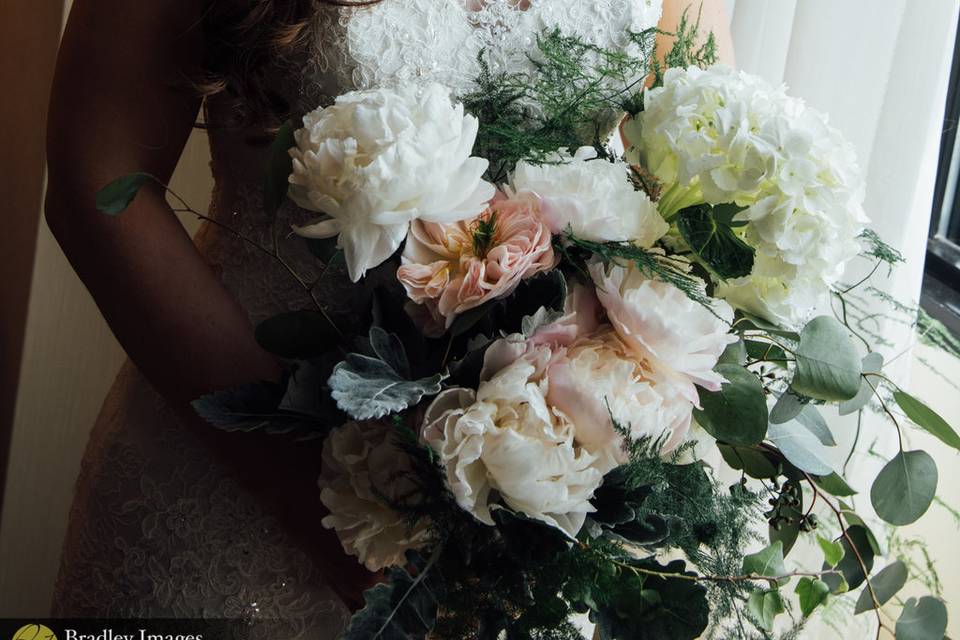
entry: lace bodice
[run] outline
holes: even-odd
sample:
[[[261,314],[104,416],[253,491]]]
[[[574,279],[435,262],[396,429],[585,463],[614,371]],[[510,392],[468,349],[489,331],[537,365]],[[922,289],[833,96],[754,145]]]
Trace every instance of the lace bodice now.
[[[250,638],[322,640],[336,636],[346,614],[311,562],[268,513],[214,457],[180,425],[138,372],[128,363],[106,401],[85,454],[55,598],[57,615],[207,617],[274,621],[266,627],[252,625],[244,635]],[[626,44],[625,33],[655,26],[660,14],[660,0],[385,0],[365,9],[322,8],[318,15],[318,42],[302,56],[308,63],[291,78],[289,64],[276,69],[277,88],[300,85],[299,94],[286,96],[305,112],[347,91],[424,80],[440,81],[463,94],[477,75],[477,54],[484,49],[495,70],[525,71],[538,33],[554,28],[608,49]],[[225,103],[208,105],[213,172],[217,185],[209,213],[249,237],[266,244],[272,235],[262,207],[263,167],[268,153],[262,132],[238,131],[216,125],[229,121]],[[216,226],[206,226],[197,239],[198,247],[254,323],[285,310],[309,308],[311,302],[288,273],[259,251]],[[298,238],[289,236],[289,224],[314,215],[287,203],[274,223],[281,232],[280,249],[288,263],[311,282],[321,267]],[[364,288],[351,285],[342,269],[334,268],[317,292],[332,315],[349,319],[363,301]]]
[[[661,10],[660,0],[384,0],[378,4],[362,10],[331,8],[319,13],[318,41],[314,58],[318,83],[328,95],[345,91],[392,85],[424,79],[437,81],[460,93],[468,89],[478,73],[478,54],[484,50],[493,71],[524,71],[530,68],[529,54],[533,51],[537,36],[547,30],[559,29],[564,35],[577,36],[589,43],[607,48],[626,47],[628,31],[641,31],[657,24]]]

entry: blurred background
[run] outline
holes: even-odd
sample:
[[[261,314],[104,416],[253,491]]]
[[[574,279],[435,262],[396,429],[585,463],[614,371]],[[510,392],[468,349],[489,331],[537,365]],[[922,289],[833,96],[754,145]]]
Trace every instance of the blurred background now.
[[[0,141],[0,200],[5,206],[0,243],[0,618],[47,615],[78,464],[100,405],[124,357],[92,301],[57,246],[41,216],[44,181],[44,128],[46,105],[59,36],[71,0],[0,0]],[[955,133],[958,115],[957,0],[845,0],[727,0],[739,68],[788,84],[792,93],[831,115],[831,120],[855,145],[868,181],[866,208],[880,237],[903,252],[908,262],[876,285],[903,302],[917,302],[952,329],[960,332],[960,212],[954,214],[960,153]],[[960,506],[960,466],[955,452],[915,429],[908,434],[912,448],[925,448],[938,460],[942,504],[935,504],[920,522],[903,530],[904,538],[924,542],[942,581],[943,596],[952,612],[949,635],[960,636],[960,593],[959,522],[952,508]],[[900,357],[896,379],[934,407],[955,427],[960,424],[960,361],[918,341],[910,326],[893,321],[878,327]],[[173,188],[202,211],[212,189],[205,133],[194,131],[173,180]],[[881,452],[893,429],[878,420],[876,450]]]

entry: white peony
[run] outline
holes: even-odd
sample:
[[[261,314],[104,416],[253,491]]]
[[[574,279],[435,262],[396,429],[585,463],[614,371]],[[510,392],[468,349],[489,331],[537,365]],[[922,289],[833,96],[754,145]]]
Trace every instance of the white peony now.
[[[356,556],[370,571],[377,571],[385,567],[405,564],[404,554],[407,550],[420,548],[428,542],[429,526],[423,519],[413,529],[402,515],[385,504],[382,497],[397,501],[409,500],[417,485],[405,474],[411,470],[410,459],[393,445],[394,430],[390,425],[377,422],[349,422],[331,432],[324,444],[322,455],[323,465],[319,483],[322,501],[331,513],[322,519],[323,526],[336,531],[345,552]]]
[[[463,105],[453,103],[448,89],[433,83],[349,93],[338,97],[334,105],[308,113],[303,119],[304,127],[295,133],[296,147],[289,150],[293,160],[289,194],[299,206],[325,214],[330,217],[295,230],[304,237],[329,238],[339,235],[338,246],[343,249],[351,280],[358,281],[367,270],[381,264],[399,248],[407,234],[410,221],[418,218],[429,222],[448,223],[471,218],[481,213],[495,193],[494,186],[482,180],[488,161],[470,156],[479,126],[475,117],[464,114]]]
[[[729,332],[734,313],[726,301],[716,300],[711,310],[690,299],[684,292],[671,284],[648,278],[633,264],[626,266],[596,262],[590,266],[590,272],[597,288],[597,295],[619,337],[637,358],[646,363],[650,378],[664,385],[668,385],[693,404],[700,404],[696,385],[711,391],[719,390],[724,379],[713,370],[726,347],[738,339]]]
[[[786,326],[800,325],[841,276],[847,262],[860,252],[858,237],[867,221],[863,208],[864,185],[852,146],[827,121],[827,117],[757,77],[719,65],[705,70],[694,67],[667,70],[663,86],[646,92],[644,112],[624,127],[631,145],[627,159],[645,165],[665,184],[659,211],[668,220],[682,208],[705,202],[711,204],[734,203],[747,208],[735,219],[748,223],[739,230],[745,240],[758,251],[752,275],[718,284],[717,293],[739,307]]]
[[[659,214],[656,206],[643,191],[638,191],[630,181],[630,166],[622,162],[609,162],[597,159],[596,150],[591,147],[582,147],[573,156],[558,154],[555,164],[534,165],[523,161],[518,163],[512,178],[512,188],[518,192],[531,191],[540,197],[542,210],[553,233],[561,233],[569,227],[577,237],[592,241],[631,241],[645,248],[650,247],[669,230],[669,226]]]
[[[575,443],[573,425],[549,408],[546,401],[547,382],[532,380],[537,367],[521,358],[480,385],[478,391],[455,389],[442,393],[427,410],[422,437],[438,454],[445,469],[447,482],[459,505],[485,524],[494,525],[491,500],[494,492],[507,507],[562,530],[573,539],[594,507],[590,503],[594,490],[602,483],[602,471],[595,466],[595,458]]]

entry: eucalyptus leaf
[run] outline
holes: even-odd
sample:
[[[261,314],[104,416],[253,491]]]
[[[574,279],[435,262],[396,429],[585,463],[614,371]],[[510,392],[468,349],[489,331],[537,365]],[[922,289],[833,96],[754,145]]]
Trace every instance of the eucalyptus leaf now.
[[[826,583],[819,579],[810,577],[802,577],[798,582],[795,588],[799,601],[801,611],[804,617],[809,617],[817,607],[826,602],[830,593],[830,588]]]
[[[873,589],[873,593],[879,605],[883,605],[891,599],[905,585],[908,578],[908,569],[904,562],[897,559],[868,580]],[[857,601],[855,608],[855,614],[859,614],[876,608],[870,589],[865,586]]]
[[[270,148],[265,173],[263,199],[264,207],[267,214],[271,219],[275,216],[287,195],[289,184],[289,178],[292,173],[292,160],[288,150],[296,145],[293,123],[287,121],[279,128],[276,136]]]
[[[724,460],[731,468],[742,471],[752,478],[763,479],[775,478],[779,475],[777,466],[767,452],[751,447],[741,447],[720,442],[718,447]]]
[[[95,201],[97,210],[109,215],[117,215],[125,211],[136,197],[143,186],[154,179],[149,173],[138,172],[123,176],[114,180],[97,192]]]
[[[806,405],[796,417],[796,421],[805,427],[825,446],[836,446],[836,442],[831,431],[825,420],[815,406],[811,405]]]
[[[718,392],[710,392],[698,387],[700,403],[703,409],[694,409],[694,414],[698,423],[709,433],[719,440],[736,445],[747,446],[761,442],[767,430],[768,412],[762,386],[757,376],[741,366],[733,364],[719,364],[715,370],[727,380]]]
[[[779,336],[794,342],[800,341],[800,335],[794,331],[789,329],[785,329],[762,318],[743,311],[738,311],[739,318],[736,322],[736,328],[746,330],[755,330],[763,332],[770,335]]]
[[[776,424],[784,424],[797,417],[807,405],[810,399],[799,395],[788,388],[777,400],[770,412],[770,422]]]
[[[744,341],[740,339],[728,345],[718,360],[718,364],[732,364],[742,366],[746,364],[748,356]]]
[[[931,596],[924,596],[919,599],[911,598],[905,603],[900,616],[896,623],[895,632],[897,640],[944,640],[947,624],[947,609],[942,601]]]
[[[711,271],[722,279],[746,277],[752,272],[755,254],[755,249],[745,242],[734,230],[730,222],[724,219],[726,216],[716,215],[712,206],[703,204],[681,210],[676,218],[677,229],[688,245]]]
[[[839,404],[839,415],[848,415],[859,411],[868,405],[875,394],[874,386],[865,374],[861,378],[859,391],[855,397],[849,400],[844,401]],[[861,364],[864,374],[870,373],[879,373],[883,366],[884,360],[882,354],[875,352],[871,352],[864,357]]]
[[[840,497],[849,497],[857,494],[857,491],[850,486],[843,477],[836,473],[829,474],[831,475],[818,476],[814,476],[814,480],[819,487],[832,495]]]
[[[861,374],[861,361],[845,327],[837,320],[830,316],[819,316],[806,325],[801,332],[799,344],[795,352],[796,362],[796,372],[791,385],[796,392],[813,398],[828,401],[844,401],[854,398],[860,390]]]
[[[913,523],[925,513],[935,497],[938,479],[938,472],[934,460],[924,450],[901,451],[885,465],[873,483],[870,494],[872,504],[878,516],[887,522],[896,526],[901,526]]]
[[[841,536],[837,541],[843,549],[843,556],[835,567],[841,572],[841,576],[831,575],[824,575],[823,580],[831,587],[831,591],[837,593],[841,587],[852,590],[863,584],[866,574],[861,566],[857,556],[861,558],[868,574],[872,569],[875,556],[872,539],[872,535],[866,527],[859,525],[851,525],[846,530],[846,536]],[[825,563],[824,570],[832,568]],[[849,544],[852,539],[853,545]]]
[[[834,473],[833,467],[829,462],[829,453],[824,445],[804,426],[795,420],[785,424],[770,424],[766,438],[777,447],[787,460],[801,470],[813,475],[822,476]]]
[[[894,399],[910,420],[936,437],[946,444],[960,451],[960,437],[948,423],[939,415],[918,399],[898,389],[894,394]]]
[[[775,617],[785,611],[784,603],[778,590],[756,590],[751,592],[748,598],[748,611],[759,625],[762,628],[767,631],[772,631]]]

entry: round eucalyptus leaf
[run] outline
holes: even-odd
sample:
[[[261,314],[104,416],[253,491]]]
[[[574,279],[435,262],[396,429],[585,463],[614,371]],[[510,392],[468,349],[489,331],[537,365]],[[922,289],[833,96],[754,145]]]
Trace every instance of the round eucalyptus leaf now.
[[[738,364],[719,364],[715,370],[727,380],[717,392],[699,390],[700,399],[702,410],[695,410],[696,421],[709,433],[719,440],[736,445],[747,446],[759,443],[766,435],[768,420],[768,410],[762,386],[757,376]]]
[[[908,569],[904,562],[896,560],[868,580],[873,587],[873,596],[868,588],[864,588],[859,597],[855,607],[855,614],[862,613],[876,608],[873,597],[874,594],[877,601],[881,606],[891,599],[906,583],[908,576]]]
[[[828,316],[819,316],[806,325],[801,332],[800,343],[795,351],[796,363],[796,372],[791,386],[797,393],[825,401],[845,401],[853,398],[858,394],[861,384],[861,360],[845,327],[835,318]]]
[[[901,614],[896,623],[895,634],[897,640],[942,640],[946,632],[947,620],[947,612],[946,607],[942,601],[931,596],[924,596],[919,599],[911,598],[905,603]]]
[[[923,450],[902,451],[886,464],[873,483],[870,494],[872,504],[878,516],[887,522],[896,526],[911,524],[920,518],[928,509],[935,495],[938,479],[938,472],[934,460]]]

